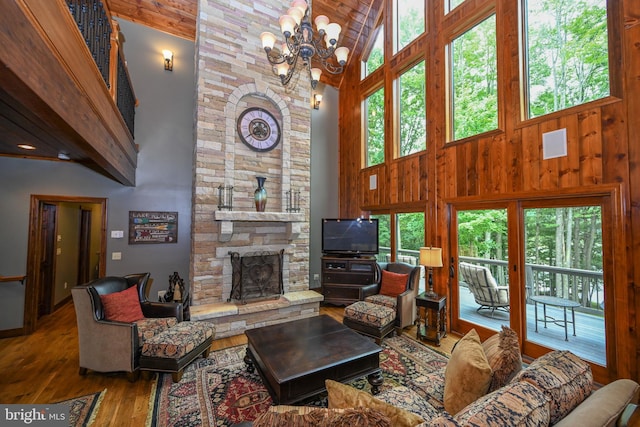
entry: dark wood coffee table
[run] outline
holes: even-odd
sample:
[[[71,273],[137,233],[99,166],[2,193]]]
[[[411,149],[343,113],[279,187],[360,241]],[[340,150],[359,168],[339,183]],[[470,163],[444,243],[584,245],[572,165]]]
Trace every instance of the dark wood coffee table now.
[[[314,395],[325,390],[325,380],[330,379],[341,382],[347,382],[366,375],[372,387],[372,394],[377,394],[384,380],[379,365],[380,347],[370,340],[353,331],[327,315],[313,317],[249,330],[245,332],[248,339],[248,345],[245,360],[248,371],[252,372],[256,366],[261,377],[275,404],[290,404]]]

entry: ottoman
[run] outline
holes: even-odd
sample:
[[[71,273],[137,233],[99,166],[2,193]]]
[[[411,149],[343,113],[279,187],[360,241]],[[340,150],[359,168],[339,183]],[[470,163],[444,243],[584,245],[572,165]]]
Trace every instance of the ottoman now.
[[[346,307],[344,313],[343,324],[356,331],[362,334],[375,338],[379,346],[385,337],[393,332],[396,315],[396,311],[388,307],[363,301],[358,301]]]
[[[197,357],[202,354],[207,358],[214,336],[215,330],[214,326],[206,322],[197,322],[183,321],[165,331],[145,341],[143,345],[139,362],[139,370],[148,371],[170,372],[174,382],[179,382],[182,376],[183,369]]]

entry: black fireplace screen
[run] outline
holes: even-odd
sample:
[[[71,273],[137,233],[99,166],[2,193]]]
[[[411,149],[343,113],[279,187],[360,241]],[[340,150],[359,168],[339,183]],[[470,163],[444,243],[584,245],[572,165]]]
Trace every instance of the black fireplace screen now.
[[[252,252],[241,255],[236,252],[230,252],[232,269],[232,287],[230,297],[227,301],[236,300],[245,303],[248,301],[253,301],[265,299],[278,299],[283,293],[283,280],[282,275],[284,250],[277,252]]]

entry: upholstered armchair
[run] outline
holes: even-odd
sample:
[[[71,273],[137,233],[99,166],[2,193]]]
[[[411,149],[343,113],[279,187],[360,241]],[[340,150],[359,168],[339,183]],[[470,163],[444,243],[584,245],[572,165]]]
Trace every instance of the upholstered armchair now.
[[[464,262],[460,262],[459,273],[461,279],[467,284],[469,289],[473,295],[476,303],[480,306],[476,311],[483,309],[490,309],[492,317],[495,310],[498,309],[509,312],[510,303],[509,298],[509,290],[508,286],[498,286],[498,285],[490,270],[486,267]]]
[[[418,292],[421,267],[399,262],[390,262],[388,263],[377,263],[376,279],[376,283],[364,286],[360,289],[360,300],[389,307],[396,310],[397,315],[395,321],[396,328],[400,334],[401,330],[414,324],[416,317],[416,309],[415,298]]]
[[[100,372],[128,372],[130,381],[137,379],[138,367],[142,341],[170,328],[182,320],[183,312],[181,303],[163,302],[152,302],[147,299],[147,286],[149,282],[149,272],[119,277],[104,277],[73,288],[72,295],[76,313],[78,333],[80,375],[85,375],[88,369]]]

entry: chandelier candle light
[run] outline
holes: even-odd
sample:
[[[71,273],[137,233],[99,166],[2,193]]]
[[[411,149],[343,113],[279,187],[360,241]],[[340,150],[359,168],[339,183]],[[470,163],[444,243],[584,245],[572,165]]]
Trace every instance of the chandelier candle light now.
[[[434,267],[443,267],[442,258],[442,249],[433,247],[420,247],[420,264],[427,268],[428,268],[428,280],[429,290],[425,293],[425,297],[434,299],[439,297],[436,292],[435,294],[433,287],[433,283],[432,272]]]
[[[315,89],[322,73],[321,68],[311,68],[311,58],[316,56],[326,71],[332,74],[338,74],[342,72],[350,50],[345,47],[338,47],[337,44],[341,30],[340,24],[330,23],[328,17],[324,15],[317,16],[314,21],[317,29],[317,38],[311,23],[311,8],[306,0],[295,0],[285,15],[281,16],[279,20],[281,31],[285,38],[285,42],[280,50],[274,49],[276,36],[269,32],[263,32],[261,36],[262,44],[269,62],[275,66],[276,75],[279,75],[283,86],[289,83],[295,71],[299,57],[301,57],[304,65],[309,71],[312,89]],[[331,62],[331,57],[335,55],[338,65]]]

